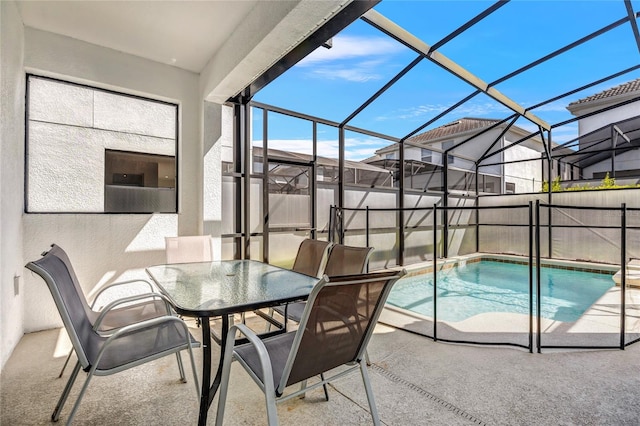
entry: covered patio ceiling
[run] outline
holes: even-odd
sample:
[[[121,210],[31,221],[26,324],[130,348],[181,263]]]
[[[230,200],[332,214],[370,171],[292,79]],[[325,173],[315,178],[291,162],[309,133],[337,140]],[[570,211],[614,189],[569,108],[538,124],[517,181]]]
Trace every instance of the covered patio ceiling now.
[[[25,25],[46,31],[63,35],[177,67],[197,73],[201,72],[215,53],[257,4],[258,0],[247,0],[239,2],[222,1],[206,2],[143,2],[121,1],[117,2],[101,1],[23,1],[18,3]]]
[[[225,0],[203,1],[121,1],[16,0],[25,27],[57,34],[190,71],[200,75],[202,93],[206,100],[221,103],[238,92],[267,70],[286,53],[316,30],[324,22],[339,13],[350,2],[346,1],[273,1],[247,0],[239,1]]]

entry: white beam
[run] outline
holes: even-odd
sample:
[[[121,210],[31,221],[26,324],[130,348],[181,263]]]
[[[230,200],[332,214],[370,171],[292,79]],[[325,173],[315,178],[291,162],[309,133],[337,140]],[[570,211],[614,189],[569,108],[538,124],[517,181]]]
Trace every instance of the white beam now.
[[[372,9],[363,15],[366,20],[383,31],[442,67],[446,70],[487,95],[508,108],[526,118],[530,121],[546,130],[550,130],[550,125],[546,122],[535,115],[529,112],[523,107],[494,88],[488,86],[488,84],[460,65],[437,51],[430,51],[430,46],[392,21],[385,17],[375,10]]]

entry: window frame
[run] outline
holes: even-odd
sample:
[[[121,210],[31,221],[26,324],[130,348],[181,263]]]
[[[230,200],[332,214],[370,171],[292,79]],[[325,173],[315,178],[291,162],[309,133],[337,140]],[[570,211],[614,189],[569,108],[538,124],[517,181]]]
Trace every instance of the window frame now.
[[[433,155],[434,153],[432,149],[426,148],[421,148],[421,161],[427,163],[434,164],[433,161]],[[428,155],[425,155],[426,152],[428,152]]]
[[[24,138],[24,159],[23,212],[26,214],[67,214],[90,215],[119,215],[126,214],[139,215],[162,214],[180,214],[180,204],[179,199],[181,181],[180,176],[179,141],[180,131],[180,121],[179,121],[181,104],[177,102],[171,102],[159,99],[91,85],[35,73],[26,72],[25,77],[25,105]],[[45,80],[57,83],[125,97],[175,107],[175,118],[174,125],[175,133],[174,137],[175,167],[176,178],[175,187],[175,211],[167,212],[150,211],[148,212],[109,212],[104,210],[104,205],[102,211],[67,211],[63,209],[56,211],[29,211],[29,181],[30,171],[29,164],[30,146],[29,123],[31,97],[30,90],[30,83],[32,78]],[[154,155],[152,153],[147,153],[141,152],[140,154]]]

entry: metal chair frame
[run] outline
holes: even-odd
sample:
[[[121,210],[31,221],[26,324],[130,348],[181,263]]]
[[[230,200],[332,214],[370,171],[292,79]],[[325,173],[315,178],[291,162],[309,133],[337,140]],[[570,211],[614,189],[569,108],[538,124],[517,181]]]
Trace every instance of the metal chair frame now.
[[[349,275],[363,273],[367,272],[369,260],[373,252],[373,247],[360,247],[348,246],[340,244],[332,244],[328,256],[324,270],[325,275],[332,276]],[[270,310],[271,317],[275,311],[284,318],[285,330],[287,320],[299,322],[306,302],[295,302],[284,306],[279,306]],[[354,253],[358,255],[358,262],[350,263],[345,267],[338,258],[339,255],[343,255],[345,253]],[[368,355],[365,351],[365,358],[368,365],[372,365]],[[328,401],[329,398],[327,388],[325,387],[325,396]]]
[[[122,310],[119,310],[121,305],[127,305],[124,309],[130,310],[132,308],[131,303],[138,302],[134,307],[142,307],[149,304],[155,306],[155,301],[159,299],[164,302],[164,312],[146,316],[139,318],[136,322],[172,314],[171,308],[167,299],[155,291],[154,287],[149,281],[142,279],[136,279],[112,283],[100,289],[94,298],[92,303],[89,305],[81,287],[69,258],[65,251],[60,247],[52,243],[50,251],[64,263],[74,284],[86,311],[89,315],[90,320],[94,322],[94,329],[96,331],[102,335],[107,336],[118,330],[120,326],[105,328],[100,327],[103,321],[118,317]],[[95,306],[105,292],[114,288],[125,285],[129,286],[135,283],[142,283],[149,287],[149,292],[143,292],[132,296],[116,299],[96,310]],[[73,347],[67,356],[58,376],[58,379],[62,377],[74,351]],[[182,359],[178,356],[178,365],[181,372],[181,376],[184,376],[183,371]],[[47,252],[43,252],[41,256],[45,256]],[[131,323],[121,324],[124,325],[130,325]]]
[[[355,371],[360,370],[374,425],[379,425],[380,421],[364,358],[365,351],[385,302],[394,283],[407,272],[403,270],[399,271],[347,276],[333,282],[326,276],[314,287],[310,295],[297,331],[286,333],[289,335],[293,334],[293,342],[290,347],[280,380],[276,385],[274,381],[274,372],[269,352],[266,345],[273,339],[281,338],[282,335],[262,340],[250,329],[242,324],[234,325],[231,329],[224,352],[223,368],[216,421],[217,426],[222,426],[229,383],[231,363],[235,360],[242,365],[251,377],[265,394],[267,409],[268,425],[278,425],[276,404],[305,393],[307,391],[326,384]],[[286,395],[284,392],[297,359],[299,349],[310,317],[315,309],[321,309],[314,306],[314,302],[322,290],[329,286],[347,286],[351,284],[361,284],[369,282],[379,282],[383,280],[387,281],[366,324],[366,329],[361,336],[356,356],[347,363],[348,368],[318,382]],[[240,332],[250,342],[246,345],[253,345],[260,361],[260,366],[262,377],[239,355],[238,350],[235,346],[235,332]],[[335,364],[330,369],[340,366]],[[310,374],[308,378],[317,374]],[[304,383],[307,379],[300,379]]]
[[[99,319],[92,326],[90,330],[77,330],[72,319],[64,298],[61,293],[57,280],[51,274],[49,268],[39,262],[46,260],[47,256],[55,257],[64,267],[68,274],[69,281],[73,281],[71,274],[67,268],[66,262],[53,254],[47,253],[40,261],[29,262],[26,267],[41,276],[47,284],[49,288],[78,358],[77,362],[50,419],[55,422],[59,420],[60,413],[76,380],[81,368],[88,373],[87,377],[75,402],[67,420],[67,425],[70,425],[93,376],[104,376],[117,373],[174,353],[179,357],[179,352],[186,349],[189,353],[196,391],[199,397],[200,392],[192,347],[198,347],[199,343],[191,335],[184,321],[172,315],[158,317],[122,327],[106,337],[97,332],[107,313],[102,313]],[[138,331],[146,331],[168,327],[171,323],[180,328],[184,332],[185,340],[183,344],[166,348],[158,352],[153,352],[107,369],[100,369],[100,363],[107,350],[120,339],[124,338]],[[97,354],[90,358],[84,349],[85,345],[89,346],[89,341],[93,332],[93,339],[98,339],[100,348]],[[111,303],[112,307],[137,300],[140,296],[132,296],[126,301],[118,301]],[[79,299],[83,299],[76,286],[62,283],[69,286]],[[81,318],[81,324],[91,324],[85,311]],[[187,381],[180,361],[179,365],[182,382]],[[157,293],[153,295],[163,297]]]

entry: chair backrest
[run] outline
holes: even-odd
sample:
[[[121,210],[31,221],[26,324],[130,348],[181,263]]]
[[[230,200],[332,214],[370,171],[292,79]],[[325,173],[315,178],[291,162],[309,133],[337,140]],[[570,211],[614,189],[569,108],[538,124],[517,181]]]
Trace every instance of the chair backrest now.
[[[83,294],[74,280],[75,275],[67,267],[68,258],[62,249],[54,245],[52,249],[40,259],[28,263],[25,267],[41,276],[48,286],[82,367],[86,368],[90,366],[90,359],[95,359],[95,350],[99,345],[100,336],[93,330],[92,323],[86,311],[88,306]]]
[[[394,283],[405,274],[404,270],[334,277],[330,278],[326,276],[315,286],[309,297],[276,393],[281,394],[285,387],[309,378],[339,366],[361,360],[376,323]]]
[[[327,261],[327,255],[332,245],[330,242],[310,239],[306,239],[300,244],[292,270],[303,274],[315,277],[321,277],[324,265]]]
[[[212,238],[208,235],[203,236],[191,236],[165,237],[165,245],[166,261],[168,264],[179,263],[206,262],[212,260]]]
[[[89,318],[92,323],[96,320],[99,314],[92,310],[88,302],[69,258],[66,252],[59,246],[53,243],[48,253],[52,256],[55,256],[61,260],[65,265],[67,269],[81,301],[83,305],[85,312]]]
[[[328,260],[323,274],[331,276],[335,276],[357,274],[361,274],[367,272],[367,268],[370,256],[373,251],[373,247],[356,247],[339,244],[335,244],[330,251]]]

